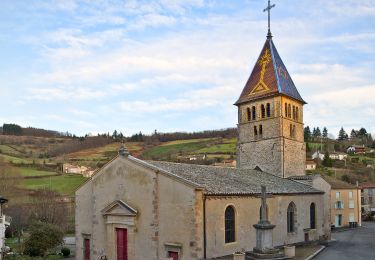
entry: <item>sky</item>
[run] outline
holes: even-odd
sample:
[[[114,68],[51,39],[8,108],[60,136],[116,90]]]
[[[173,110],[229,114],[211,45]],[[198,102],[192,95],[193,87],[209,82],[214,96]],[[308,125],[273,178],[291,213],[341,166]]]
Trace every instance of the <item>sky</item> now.
[[[237,127],[237,109],[233,104],[240,95],[266,39],[267,27],[266,0],[163,0],[157,1],[109,0],[102,1],[76,0],[1,0],[0,25],[0,123],[16,123],[25,127],[30,126],[79,134],[112,132],[116,129],[127,135],[142,131],[143,133],[181,131],[196,131]],[[352,128],[364,127],[375,134],[375,0],[273,0],[276,6],[271,13],[271,28],[275,45],[303,99],[308,103],[304,108],[304,124],[313,127],[328,127],[328,132],[336,136],[341,126],[349,133]]]

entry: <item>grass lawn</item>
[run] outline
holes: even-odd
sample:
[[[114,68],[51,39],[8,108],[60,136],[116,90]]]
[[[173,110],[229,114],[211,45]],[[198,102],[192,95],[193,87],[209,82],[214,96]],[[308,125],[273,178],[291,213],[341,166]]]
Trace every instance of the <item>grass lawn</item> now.
[[[58,192],[62,195],[73,195],[77,187],[88,179],[80,175],[62,175],[60,176],[54,176],[42,178],[28,179],[24,179],[22,182],[22,188],[33,190],[44,188],[49,188]]]
[[[18,168],[22,176],[26,177],[37,176],[43,176],[47,175],[56,174],[56,172],[40,170],[38,170],[31,168]]]

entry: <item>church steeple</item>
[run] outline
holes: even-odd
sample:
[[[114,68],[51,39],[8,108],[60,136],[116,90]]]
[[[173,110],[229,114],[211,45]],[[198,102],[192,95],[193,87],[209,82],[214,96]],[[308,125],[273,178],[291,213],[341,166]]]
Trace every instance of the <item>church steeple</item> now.
[[[303,106],[306,102],[302,98],[297,89],[277,51],[272,39],[270,27],[270,11],[274,6],[268,0],[268,7],[263,10],[268,12],[268,31],[266,41],[248,80],[245,85],[239,98],[235,104],[238,108],[238,132],[237,155],[237,167],[242,168],[258,169],[282,177],[286,177],[305,174],[305,151],[303,119]]]
[[[272,35],[270,27],[270,12],[273,7],[275,7],[275,4],[271,4],[270,0],[268,0],[268,5],[262,12],[268,12],[268,29],[267,38],[263,48],[246,84],[240,96],[235,105],[239,105],[246,102],[273,95],[281,94],[306,104],[300,95],[283,62],[280,57],[276,48],[272,40]],[[267,57],[267,62],[262,61]]]
[[[239,105],[246,102],[269,96],[280,94],[284,95],[306,104],[299,93],[278,52],[270,35],[267,38],[263,48],[246,84],[240,96],[235,105]],[[264,58],[267,58],[266,63]]]

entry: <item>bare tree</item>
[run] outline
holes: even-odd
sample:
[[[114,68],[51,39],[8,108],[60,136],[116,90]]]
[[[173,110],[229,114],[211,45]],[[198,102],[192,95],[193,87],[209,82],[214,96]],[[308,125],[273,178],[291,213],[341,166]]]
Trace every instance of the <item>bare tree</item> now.
[[[33,196],[32,202],[30,208],[30,222],[35,220],[56,225],[63,229],[66,229],[67,225],[68,208],[62,197],[56,192],[47,188],[37,190]]]

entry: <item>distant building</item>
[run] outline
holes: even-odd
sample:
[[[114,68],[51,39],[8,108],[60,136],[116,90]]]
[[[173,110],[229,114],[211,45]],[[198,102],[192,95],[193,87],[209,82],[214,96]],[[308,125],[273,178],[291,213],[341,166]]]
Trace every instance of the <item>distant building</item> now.
[[[90,168],[85,166],[79,166],[66,163],[64,164],[63,165],[63,171],[64,173],[77,174],[83,175],[85,177],[91,177],[94,172],[95,171]]]
[[[371,213],[371,215],[375,215],[375,183],[363,183],[359,185],[359,186],[361,190],[361,197],[362,209],[362,213]]]
[[[326,176],[322,177],[330,184],[331,188],[331,223],[336,227],[350,226],[350,222],[356,222],[361,227],[361,196],[359,187],[353,185],[340,180],[339,180]]]
[[[321,160],[325,159],[324,158],[324,153],[319,152],[321,151],[315,151],[317,152],[313,153],[312,158],[313,160],[319,158]]]
[[[7,228],[10,224],[10,220],[11,221],[10,217],[4,215],[3,212],[3,204],[7,203],[8,200],[0,196],[0,260],[2,259],[3,251],[5,244],[5,234],[6,226]]]
[[[347,158],[347,154],[346,153],[336,152],[332,152],[334,153],[330,153],[329,156],[331,159],[336,160],[345,160]]]
[[[214,163],[214,166],[227,167],[236,167],[236,160],[232,160],[228,159],[226,160],[224,160],[221,162]]]
[[[318,165],[312,160],[306,160],[306,170],[314,170],[316,169],[316,165]]]
[[[347,153],[358,154],[364,154],[366,151],[364,146],[352,145],[347,148]]]

